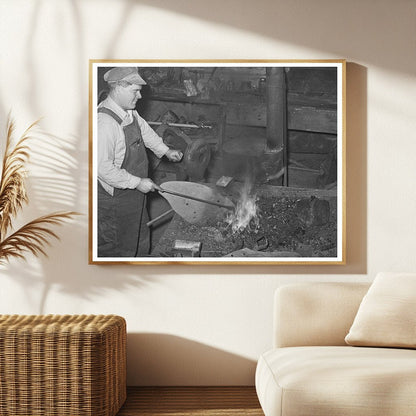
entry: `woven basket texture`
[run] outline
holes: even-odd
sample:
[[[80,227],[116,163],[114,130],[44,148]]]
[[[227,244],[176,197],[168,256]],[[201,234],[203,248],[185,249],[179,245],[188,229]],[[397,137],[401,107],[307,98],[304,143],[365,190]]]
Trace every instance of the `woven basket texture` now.
[[[0,416],[114,416],[118,411],[126,399],[126,322],[121,316],[109,315],[0,315]]]

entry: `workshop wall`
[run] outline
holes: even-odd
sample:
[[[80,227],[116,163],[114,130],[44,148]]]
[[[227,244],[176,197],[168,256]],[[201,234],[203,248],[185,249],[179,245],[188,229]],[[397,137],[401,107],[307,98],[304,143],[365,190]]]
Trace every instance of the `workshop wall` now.
[[[114,313],[126,317],[128,325],[128,383],[134,385],[253,385],[255,364],[259,355],[271,346],[273,291],[281,285],[294,282],[349,281],[371,281],[378,271],[416,271],[416,227],[415,113],[416,79],[415,28],[416,5],[414,0],[380,1],[287,0],[247,2],[236,1],[124,0],[45,0],[41,1],[3,0],[0,4],[0,125],[3,132],[0,147],[4,149],[5,125],[10,109],[16,121],[18,133],[41,116],[41,126],[49,134],[33,142],[29,178],[30,204],[15,225],[55,210],[76,210],[84,215],[58,230],[62,241],[52,243],[46,259],[27,256],[27,261],[14,261],[1,268],[0,313]],[[347,58],[347,264],[343,266],[91,266],[88,260],[88,59],[312,59]]]
[[[281,159],[282,152],[267,163],[263,150],[267,147],[279,147],[277,143],[267,143],[268,101],[276,95],[273,88],[268,87],[266,67],[237,67],[160,67],[152,68],[139,66],[140,73],[148,83],[142,90],[142,99],[139,104],[140,114],[150,122],[168,121],[181,124],[183,133],[199,143],[208,143],[211,148],[207,175],[202,172],[204,166],[199,166],[201,175],[196,179],[214,183],[222,175],[227,175],[243,181],[247,175],[247,165],[251,160],[256,167],[256,181],[276,185],[283,185],[282,162],[276,164],[276,159]],[[285,101],[287,105],[288,138],[281,145],[287,149],[288,167],[288,185],[292,187],[315,188],[334,188],[336,184],[337,83],[336,68],[296,68],[289,65],[284,71]],[[164,138],[168,145],[184,150],[183,139],[170,140],[165,137],[174,133],[167,131]],[[98,98],[108,89],[102,79],[105,68],[99,68]],[[201,150],[197,145],[193,148],[192,159],[198,160],[195,154]],[[199,129],[185,128],[189,124],[203,126]],[[264,163],[268,168],[267,174],[260,168]],[[187,91],[185,85],[190,85],[193,90]],[[273,123],[273,119],[269,124],[269,131]]]

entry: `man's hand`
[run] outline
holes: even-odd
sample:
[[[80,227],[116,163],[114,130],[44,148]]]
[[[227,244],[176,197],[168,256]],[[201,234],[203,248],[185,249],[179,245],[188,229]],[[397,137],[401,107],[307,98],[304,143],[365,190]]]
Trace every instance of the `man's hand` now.
[[[139,185],[135,188],[143,193],[145,193],[152,192],[156,190],[158,190],[162,189],[149,178],[141,178]]]
[[[181,151],[173,149],[169,149],[166,153],[165,155],[170,161],[174,162],[178,162],[182,159],[183,155],[183,154]]]

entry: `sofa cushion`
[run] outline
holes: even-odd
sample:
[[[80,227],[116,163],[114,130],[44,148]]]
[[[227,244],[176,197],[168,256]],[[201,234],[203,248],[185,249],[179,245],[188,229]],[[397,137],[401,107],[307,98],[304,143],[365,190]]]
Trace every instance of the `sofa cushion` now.
[[[265,353],[259,359],[256,372],[256,388],[260,403],[266,416],[335,416],[348,416],[353,415],[368,416],[382,416],[416,415],[416,351],[403,349],[371,348],[355,348],[347,346],[301,347],[278,348]]]
[[[273,347],[310,346],[345,346],[345,336],[353,322],[363,297],[367,292],[370,284],[352,283],[318,282],[308,283],[291,284],[279,287],[275,292],[274,313],[274,332]]]
[[[350,330],[345,339],[347,344],[357,346],[399,347],[408,348],[416,348],[416,274],[379,273],[376,277],[362,301]]]

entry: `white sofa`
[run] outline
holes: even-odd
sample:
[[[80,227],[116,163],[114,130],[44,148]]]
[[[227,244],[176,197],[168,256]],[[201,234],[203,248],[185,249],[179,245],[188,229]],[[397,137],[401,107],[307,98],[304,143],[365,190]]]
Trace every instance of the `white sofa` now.
[[[274,313],[274,348],[261,356],[258,362],[256,373],[256,389],[261,406],[266,416],[409,416],[416,415],[416,349],[349,346],[344,340],[355,318],[361,302],[370,285],[357,283],[306,283],[285,286],[278,289],[275,294]],[[408,329],[416,335],[416,328],[412,322]]]

